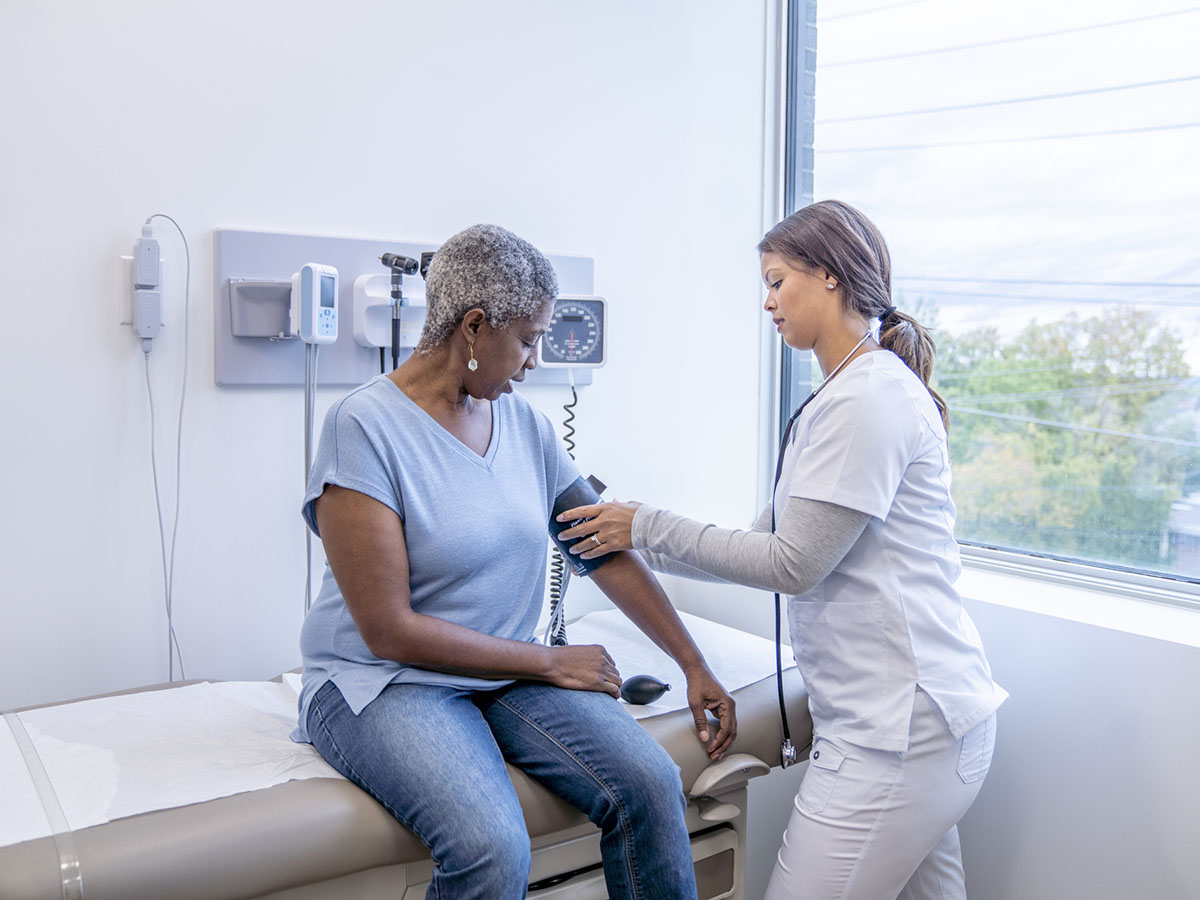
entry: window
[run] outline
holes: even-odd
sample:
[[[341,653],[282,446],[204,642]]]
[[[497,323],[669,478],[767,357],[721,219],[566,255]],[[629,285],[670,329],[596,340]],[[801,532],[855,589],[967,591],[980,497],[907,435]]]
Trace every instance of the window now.
[[[892,251],[894,303],[934,329],[939,351],[934,385],[949,403],[959,540],[965,543],[1165,575],[1200,583],[1200,166],[1200,72],[1191,38],[1200,30],[1200,9],[1160,0],[1133,5],[1105,0],[964,4],[946,0],[822,0],[819,7],[812,168],[816,198],[836,197],[859,207],[882,228]]]

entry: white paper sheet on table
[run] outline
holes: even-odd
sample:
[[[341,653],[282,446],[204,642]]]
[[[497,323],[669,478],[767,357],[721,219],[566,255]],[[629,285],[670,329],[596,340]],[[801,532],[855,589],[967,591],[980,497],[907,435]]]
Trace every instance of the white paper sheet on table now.
[[[642,674],[652,675],[670,684],[672,689],[657,700],[644,706],[624,705],[637,718],[654,716],[687,706],[686,685],[682,672],[673,660],[651,642],[618,610],[589,613],[567,627],[570,644],[602,644],[613,659],[623,679]],[[681,619],[703,653],[713,673],[728,691],[756,682],[775,673],[774,645],[772,641],[685,613],[680,613]],[[785,666],[793,665],[790,647],[784,647]]]
[[[305,778],[340,777],[309,744],[294,744],[288,736],[296,723],[299,675],[287,674],[283,683],[265,682],[210,683],[103,698],[25,711],[19,716],[41,758],[71,828],[77,830],[132,815],[201,802]],[[572,644],[599,643],[608,649],[623,677],[649,673],[671,684],[673,689],[651,705],[626,707],[638,719],[686,707],[686,686],[680,669],[617,610],[588,614],[567,627]],[[730,691],[773,674],[773,642],[687,614],[680,614],[716,676]],[[0,846],[49,836],[52,831],[19,750],[6,723],[0,722]]]
[[[298,680],[292,675],[287,683],[261,682],[204,683],[160,691],[143,692],[25,711],[19,716],[36,748],[71,828],[77,830],[134,814],[195,803],[309,777],[340,777],[309,744],[294,744],[288,736],[295,725]],[[0,791],[5,800],[0,821],[0,846],[52,834],[22,758],[6,723],[0,726]]]
[[[51,834],[52,830],[44,813],[32,779],[28,771],[19,748],[7,722],[0,717],[0,799],[0,847]]]

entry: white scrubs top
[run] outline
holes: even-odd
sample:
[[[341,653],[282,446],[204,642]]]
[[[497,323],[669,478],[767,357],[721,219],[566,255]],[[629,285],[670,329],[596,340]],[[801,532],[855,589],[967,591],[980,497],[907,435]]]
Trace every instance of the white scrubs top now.
[[[946,433],[934,402],[918,377],[891,351],[872,351],[853,360],[815,396],[794,425],[775,496],[776,510],[782,510],[789,496],[828,502],[864,512],[872,517],[861,537],[825,580],[807,592],[787,597],[792,647],[810,695],[810,706],[817,734],[880,750],[905,751],[916,688],[928,694],[956,738],[988,718],[1009,695],[995,684],[976,629],[953,585],[960,572]]]

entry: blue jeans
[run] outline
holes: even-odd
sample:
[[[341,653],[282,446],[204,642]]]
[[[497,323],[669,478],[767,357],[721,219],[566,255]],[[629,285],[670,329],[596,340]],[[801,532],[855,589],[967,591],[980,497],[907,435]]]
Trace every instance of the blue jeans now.
[[[663,749],[607,694],[562,689],[541,683],[516,682],[496,691],[475,691],[421,684],[391,684],[356,717],[334,683],[329,681],[316,692],[306,724],[313,744],[333,767],[368,792],[429,847],[435,866],[429,897],[443,900],[524,898],[530,869],[530,842],[517,796],[504,766],[507,760],[585,813],[600,829],[604,877],[612,900],[695,899],[696,891],[679,770]]]

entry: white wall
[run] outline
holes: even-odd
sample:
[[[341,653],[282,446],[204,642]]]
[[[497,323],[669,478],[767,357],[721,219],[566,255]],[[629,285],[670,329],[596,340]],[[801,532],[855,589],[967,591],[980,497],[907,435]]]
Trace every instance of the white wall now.
[[[224,227],[435,242],[476,221],[502,223],[549,252],[589,255],[612,311],[611,363],[581,395],[577,418],[580,466],[603,476],[614,492],[726,520],[745,521],[753,512],[758,444],[760,296],[754,247],[763,220],[763,5],[716,2],[567,4],[545,0],[510,2],[144,2],[94,3],[57,1],[0,6],[6,49],[0,60],[0,254],[8,277],[3,302],[11,336],[0,355],[5,431],[0,467],[6,474],[0,643],[0,709],[161,681],[167,673],[159,547],[151,484],[143,361],[131,328],[116,325],[115,270],[149,213],[168,212],[184,226],[192,246],[191,365],[184,431],[181,519],[175,578],[176,624],[190,678],[263,678],[295,665],[303,593],[303,533],[298,515],[302,462],[302,403],[300,390],[219,389],[213,384],[212,231]],[[173,504],[174,422],[182,364],[182,252],[166,228],[158,228],[170,267],[166,329],[151,357],[168,529]],[[559,417],[563,391],[530,389],[536,403]],[[299,142],[300,126],[315,113],[330,121]]]
[[[984,639],[996,678],[1012,695],[999,712],[996,756],[986,783],[960,829],[972,900],[1179,900],[1200,897],[1200,764],[1200,648],[988,603],[967,604]]]

